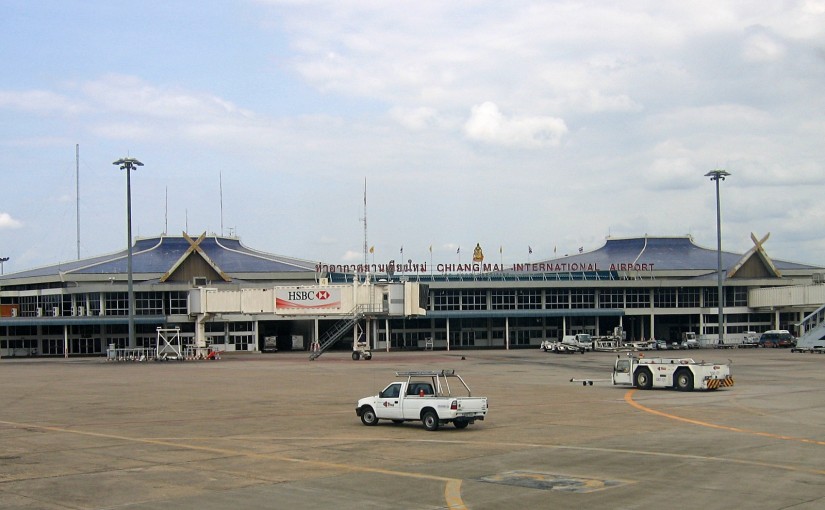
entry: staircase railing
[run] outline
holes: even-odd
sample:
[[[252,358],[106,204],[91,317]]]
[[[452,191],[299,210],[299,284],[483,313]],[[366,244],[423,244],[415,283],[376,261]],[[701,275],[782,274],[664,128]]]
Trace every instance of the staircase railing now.
[[[822,305],[820,308],[808,315],[798,324],[798,332],[799,336],[797,342],[797,347],[809,349],[816,348],[821,348],[825,347],[825,343],[822,339],[825,334],[825,305]]]
[[[310,355],[309,360],[311,361],[316,359],[329,349],[349,330],[365,316],[365,307],[361,306],[357,306],[352,310],[350,315],[337,322],[323,335],[319,341],[319,348]]]

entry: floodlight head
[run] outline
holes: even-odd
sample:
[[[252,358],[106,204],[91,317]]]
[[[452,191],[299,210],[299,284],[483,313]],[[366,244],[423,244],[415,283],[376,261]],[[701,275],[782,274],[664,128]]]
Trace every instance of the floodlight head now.
[[[8,257],[0,257],[0,263],[3,263],[10,260],[10,258]]]
[[[710,180],[715,181],[720,180],[724,181],[726,176],[732,175],[725,170],[721,169],[715,169],[705,174],[706,177],[710,177]]]
[[[137,166],[144,166],[141,162],[135,158],[122,158],[112,163],[115,165],[118,165],[120,169],[128,169],[130,170]]]

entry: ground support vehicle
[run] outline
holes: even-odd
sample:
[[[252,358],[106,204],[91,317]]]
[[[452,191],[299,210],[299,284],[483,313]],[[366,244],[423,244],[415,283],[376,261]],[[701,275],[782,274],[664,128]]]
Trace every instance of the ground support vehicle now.
[[[264,344],[261,352],[278,352],[277,343],[277,336],[266,336],[264,339]]]
[[[360,359],[369,360],[373,357],[368,344],[366,341],[359,341],[354,342],[352,356],[352,360],[357,361]]]
[[[765,348],[772,348],[795,347],[796,343],[795,338],[786,330],[771,330],[763,333],[758,340],[758,346]]]
[[[421,421],[427,431],[435,431],[442,425],[451,423],[460,430],[477,420],[484,420],[487,414],[488,406],[486,397],[473,397],[469,388],[462,378],[453,370],[441,370],[439,371],[414,371],[396,372],[396,376],[407,378],[389,384],[377,395],[363,398],[358,401],[355,410],[364,425],[374,426],[382,419],[390,420],[394,423],[399,424],[405,421]],[[450,380],[454,382],[453,386],[463,386],[467,396],[453,395]]]
[[[691,349],[699,347],[699,341],[695,332],[682,332],[681,342],[686,348]]]
[[[825,354],[825,347],[819,346],[812,347],[792,347],[790,352],[799,353],[808,353]]]
[[[586,351],[593,351],[593,339],[591,335],[583,333],[579,333],[574,335],[564,336],[561,342],[569,345],[573,345],[582,348]]]
[[[625,343],[623,347],[626,349],[630,349],[639,351],[642,350],[654,350],[657,348],[658,342],[654,340],[648,341],[643,340],[641,341],[633,341]]]
[[[620,339],[615,337],[609,336],[604,337],[594,337],[593,342],[593,350],[601,352],[615,352],[622,349],[622,343]]]
[[[704,362],[697,362],[690,358],[646,358],[642,355],[636,356],[629,353],[625,356],[618,356],[615,362],[611,379],[598,380],[580,379],[571,379],[571,382],[580,382],[584,385],[590,385],[598,381],[610,381],[614,385],[628,385],[642,389],[661,388],[674,388],[682,391],[705,390],[714,390],[726,387],[732,387],[734,383],[729,364]]]
[[[704,362],[697,362],[690,358],[650,358],[631,356],[619,356],[615,362],[612,377],[613,385],[630,385],[641,389],[662,388],[675,388],[682,391],[703,390],[713,390],[723,387],[731,387],[735,384],[728,364]]]
[[[574,353],[584,353],[587,349],[575,343],[566,343],[563,341],[558,341],[544,340],[540,347],[542,351],[549,352],[569,354]]]
[[[754,348],[758,347],[758,342],[760,335],[754,332],[747,332],[743,338],[742,342],[739,346],[739,348]]]

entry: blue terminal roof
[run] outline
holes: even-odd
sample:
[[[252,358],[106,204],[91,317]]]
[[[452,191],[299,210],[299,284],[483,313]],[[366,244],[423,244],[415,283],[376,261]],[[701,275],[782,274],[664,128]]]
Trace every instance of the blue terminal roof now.
[[[569,266],[573,264],[584,265],[595,264],[600,271],[610,271],[623,270],[619,264],[648,264],[648,270],[662,271],[717,270],[718,255],[716,250],[702,247],[695,244],[690,236],[681,237],[645,237],[621,239],[607,239],[605,244],[596,250],[543,261],[538,263],[548,265],[565,264]],[[739,261],[744,255],[722,251],[722,268],[729,269]],[[772,260],[778,270],[788,269],[815,269],[814,266],[776,260]],[[533,270],[533,263],[528,270]]]
[[[666,237],[608,238],[603,246],[595,250],[562,257],[527,263],[517,264],[501,271],[444,273],[406,275],[418,281],[426,282],[507,281],[571,281],[575,280],[592,281],[621,279],[619,274],[638,271],[642,274],[654,274],[661,271],[687,272],[689,278],[698,279],[716,278],[718,254],[716,250],[702,247],[695,244],[690,236]],[[770,260],[778,270],[800,270],[804,271],[821,270],[821,267],[776,260]],[[742,260],[745,254],[722,252],[722,270],[728,272]],[[331,279],[336,282],[349,282],[354,276],[341,273],[330,274]]]
[[[236,238],[223,237],[212,235],[204,238],[198,246],[222,271],[230,275],[241,273],[247,274],[253,273],[314,272],[316,268],[314,262],[264,253],[247,248]],[[188,240],[181,236],[161,236],[137,240],[133,247],[133,273],[153,273],[164,274],[172,268],[191,246]],[[112,254],[54,265],[6,275],[6,279],[54,276],[60,274],[125,274],[127,270],[127,249]]]

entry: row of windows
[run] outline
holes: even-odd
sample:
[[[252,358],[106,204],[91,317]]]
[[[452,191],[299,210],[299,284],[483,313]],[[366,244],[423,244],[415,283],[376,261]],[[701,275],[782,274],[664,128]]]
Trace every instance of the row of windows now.
[[[552,289],[514,290],[510,289],[434,290],[431,296],[431,309],[435,311],[477,310],[580,309],[605,308],[685,308],[718,307],[718,295],[717,288],[626,288],[597,290],[584,288],[585,289]],[[725,307],[747,306],[748,287],[727,287],[725,291]]]
[[[98,293],[32,296],[21,296],[13,303],[9,302],[4,304],[19,304],[19,316],[24,317],[49,316],[93,316],[104,315],[109,316],[128,315],[128,292],[108,292]],[[183,315],[188,314],[188,291],[175,291],[163,292],[135,292],[135,315]]]
[[[433,290],[431,309],[437,311],[472,310],[533,310],[542,309],[651,308],[682,308],[718,307],[717,288],[646,288],[584,289],[527,289],[523,290],[503,289]],[[36,296],[22,296],[17,302],[20,316],[25,317],[61,315],[66,316],[93,315],[128,316],[128,292],[97,293]],[[135,292],[135,315],[184,315],[188,313],[188,292],[184,291],[156,292]],[[747,287],[727,287],[725,291],[725,306],[747,306]]]

